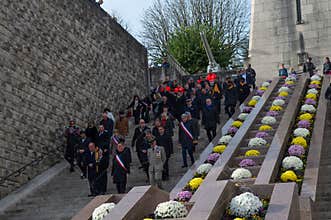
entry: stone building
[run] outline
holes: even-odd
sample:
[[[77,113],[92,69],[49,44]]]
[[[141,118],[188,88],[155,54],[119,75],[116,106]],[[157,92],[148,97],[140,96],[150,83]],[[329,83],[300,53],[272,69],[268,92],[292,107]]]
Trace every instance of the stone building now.
[[[17,188],[61,159],[63,148],[62,132],[69,118],[75,118],[80,126],[85,127],[88,119],[96,120],[105,106],[116,112],[121,108],[125,108],[134,94],[144,95],[147,91],[147,50],[126,31],[111,17],[96,4],[94,0],[54,0],[50,1],[30,0],[17,1],[3,0],[0,7],[0,133],[0,198]]]
[[[300,65],[309,56],[313,57],[313,61],[321,70],[324,56],[331,56],[331,22],[330,18],[331,12],[331,0],[290,0],[286,1],[264,0],[251,0],[251,23],[250,46],[250,62],[257,71],[259,78],[268,79],[272,76],[276,75],[280,63],[284,63],[286,67],[293,67],[300,70]]]

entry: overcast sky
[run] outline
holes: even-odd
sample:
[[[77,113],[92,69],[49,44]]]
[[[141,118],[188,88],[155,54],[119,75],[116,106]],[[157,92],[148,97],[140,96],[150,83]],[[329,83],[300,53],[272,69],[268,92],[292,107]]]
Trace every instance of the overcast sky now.
[[[129,27],[129,31],[137,38],[140,32],[142,31],[141,18],[145,9],[146,9],[152,4],[153,0],[104,0],[104,4],[102,6],[107,12],[111,14],[111,10],[113,10],[122,17]]]

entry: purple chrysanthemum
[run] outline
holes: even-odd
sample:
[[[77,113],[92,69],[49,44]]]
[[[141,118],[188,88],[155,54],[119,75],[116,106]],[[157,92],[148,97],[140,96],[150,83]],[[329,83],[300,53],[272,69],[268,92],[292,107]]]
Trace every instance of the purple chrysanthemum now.
[[[287,98],[282,96],[278,96],[274,99],[279,99],[284,100]]]
[[[310,84],[309,87],[309,88],[314,89],[320,88],[319,87],[319,85],[314,84]]]
[[[228,130],[228,134],[235,134],[238,130],[238,128],[236,127],[231,126]]]
[[[245,106],[244,108],[243,106],[243,111],[241,112],[245,113],[249,113],[254,109],[251,107]]]
[[[305,104],[314,105],[316,105],[316,101],[312,99],[309,98],[305,100]]]
[[[274,117],[278,115],[279,113],[276,111],[269,111],[265,114],[268,116],[270,116]]]
[[[255,166],[256,165],[255,161],[254,161],[251,159],[243,159],[239,164],[240,167],[242,167]]]
[[[310,128],[311,124],[309,121],[305,120],[302,120],[298,122],[298,127],[301,128],[308,128],[306,129]]]
[[[211,153],[213,154],[209,154],[207,160],[210,162],[215,162],[219,159],[220,155],[221,154],[215,153]]]
[[[271,80],[267,80],[268,83],[271,83],[273,81]]]
[[[305,154],[305,150],[302,146],[298,145],[292,145],[288,150],[289,155],[292,156],[299,156],[299,157]]]
[[[192,195],[193,194],[189,191],[182,191],[178,193],[177,194],[177,199],[180,201],[189,201],[191,199]]]
[[[267,137],[268,136],[269,136],[267,132],[260,132],[256,133],[256,136],[255,137],[259,138],[263,138],[263,139]]]
[[[257,95],[262,96],[264,93],[264,91],[262,90],[257,90],[256,93]]]

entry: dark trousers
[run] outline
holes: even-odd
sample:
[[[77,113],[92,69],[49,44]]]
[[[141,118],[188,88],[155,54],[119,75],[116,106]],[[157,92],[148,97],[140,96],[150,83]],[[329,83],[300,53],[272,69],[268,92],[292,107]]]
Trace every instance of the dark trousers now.
[[[162,176],[162,178],[163,180],[168,179],[169,175],[169,166],[168,165],[169,157],[167,157],[163,167]]]
[[[135,110],[134,112],[133,110],[134,122],[135,120],[135,125],[138,125],[139,124],[140,116],[141,112],[140,114],[140,110]]]
[[[206,128],[206,132],[208,137],[209,142],[211,142],[216,135],[216,127],[212,127],[214,128]]]
[[[193,150],[193,144],[183,144],[182,147],[182,151],[183,165],[186,166],[187,166],[187,151],[190,157],[192,165],[194,163]]]
[[[83,175],[84,176],[86,177],[87,168],[88,167],[84,166],[84,155],[80,153],[78,153],[77,156],[77,164],[79,167]]]
[[[225,107],[225,111],[228,115],[230,119],[232,116],[235,112],[235,105],[226,105]]]
[[[98,187],[98,191],[102,194],[106,193],[107,191],[107,185],[108,179],[107,174],[107,170],[103,170],[98,177],[98,181],[97,179],[98,185],[97,183]]]
[[[93,195],[98,195],[99,193],[96,181],[96,178],[90,177],[88,177],[89,184],[90,188],[90,193]]]
[[[65,152],[64,158],[67,160],[71,167],[72,168],[74,167],[75,151],[75,147],[70,145],[67,145]]]
[[[126,181],[122,181],[124,182],[120,182],[116,183],[117,192],[120,194],[124,194],[126,191]]]

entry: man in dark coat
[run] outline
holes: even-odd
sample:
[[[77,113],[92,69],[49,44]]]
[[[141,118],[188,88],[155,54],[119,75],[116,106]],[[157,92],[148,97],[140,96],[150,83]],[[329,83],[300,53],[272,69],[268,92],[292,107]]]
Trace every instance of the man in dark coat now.
[[[186,101],[185,112],[190,112],[192,117],[197,119],[199,118],[198,115],[198,110],[196,106],[193,106],[192,101],[191,99],[187,99]]]
[[[205,128],[208,138],[209,142],[213,141],[212,140],[216,135],[217,122],[218,124],[219,122],[219,116],[217,110],[213,104],[211,100],[212,99],[208,99],[207,98],[206,103],[203,109],[202,124]]]
[[[84,161],[87,168],[87,176],[89,183],[90,189],[90,193],[92,193],[88,196],[95,196],[99,194],[99,189],[98,185],[97,180],[99,173],[99,164],[102,156],[102,152],[98,149],[96,147],[94,143],[92,141],[88,146],[88,148],[89,150],[85,152],[85,159]]]
[[[191,160],[192,165],[194,164],[193,147],[194,136],[193,135],[193,127],[191,122],[187,120],[189,119],[188,118],[186,114],[182,114],[181,119],[182,117],[182,121],[180,122],[179,129],[179,143],[181,144],[182,150],[183,165],[182,168],[184,168],[188,166],[187,163],[187,151],[189,155]]]
[[[250,88],[248,84],[247,84],[243,78],[241,78],[239,84],[238,89],[237,87],[238,91],[238,95],[239,103],[242,104],[249,95],[250,93]]]
[[[251,67],[251,64],[249,64],[247,65],[246,74],[246,81],[248,85],[253,87],[254,90],[256,87],[256,83],[255,85],[256,79],[256,74],[255,70]]]
[[[159,136],[156,138],[158,147],[159,146],[162,146],[165,150],[166,156],[166,160],[164,164],[162,175],[162,180],[168,180],[169,178],[169,172],[168,161],[171,155],[172,153],[173,155],[173,143],[172,138],[165,133],[165,128],[161,126],[157,129],[159,129]]]
[[[132,160],[131,158],[131,154],[130,149],[124,146],[124,138],[119,138],[119,143],[117,144],[117,148],[115,152],[115,155],[113,159],[112,171],[111,174],[113,177],[113,181],[116,185],[117,191],[120,195],[121,194],[125,193],[126,189],[127,179],[127,175],[130,174],[130,164]]]
[[[114,121],[108,117],[108,112],[106,108],[102,115],[103,119],[100,121],[100,125],[104,125],[103,126],[106,131],[108,131],[108,133],[110,139],[113,134],[114,125]]]
[[[65,154],[64,156],[70,165],[70,172],[74,172],[74,162],[76,154],[76,150],[80,142],[80,128],[75,125],[75,121],[74,120],[70,120],[69,122],[69,126],[65,129],[64,135],[66,139],[66,145]]]
[[[84,163],[85,157],[86,152],[88,152],[88,146],[92,141],[90,138],[86,137],[86,135],[85,131],[81,131],[80,133],[81,141],[80,139],[80,144],[78,145],[77,154],[77,164],[81,170],[81,179],[86,178],[86,175],[87,169],[85,161]]]
[[[312,62],[312,58],[310,57],[309,56],[306,62],[305,61],[303,68],[303,72],[308,72],[310,75],[310,77],[314,75],[314,71],[316,68],[315,66]]]
[[[327,90],[325,94],[325,98],[329,100],[331,100],[331,82],[329,86],[327,89]]]
[[[139,124],[139,126],[135,128],[134,134],[132,140],[132,144],[131,142],[132,150],[136,145],[136,150],[138,158],[141,164],[141,167],[139,168],[142,168],[142,159],[141,150],[144,146],[145,142],[144,144],[145,131],[150,129],[147,127],[144,120],[142,119],[140,119]]]
[[[230,119],[231,118],[235,111],[235,108],[237,104],[238,95],[237,94],[237,90],[232,80],[230,80],[226,82],[226,89],[224,89],[225,101],[224,100],[225,107],[225,111],[228,115]]]

